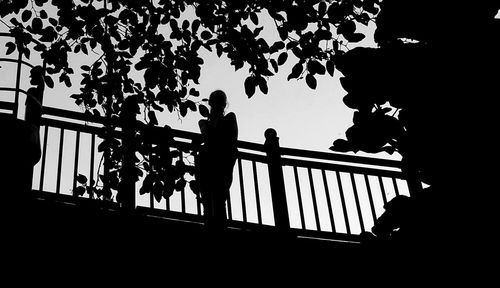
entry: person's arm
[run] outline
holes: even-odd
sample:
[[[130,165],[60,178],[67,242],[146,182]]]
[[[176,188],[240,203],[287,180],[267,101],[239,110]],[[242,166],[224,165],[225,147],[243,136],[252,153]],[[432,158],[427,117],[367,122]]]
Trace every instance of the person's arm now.
[[[208,121],[209,120],[203,119],[198,122],[198,123],[200,130],[200,131],[203,136],[207,134],[208,126]]]
[[[231,112],[226,115],[227,119],[229,125],[228,126],[229,131],[228,132],[228,136],[232,141],[236,141],[238,138],[238,128],[236,116],[233,112]]]
[[[209,131],[208,124],[209,126],[208,120],[204,119],[203,119],[198,122],[201,134],[201,136],[197,142],[197,146],[199,146],[206,142],[207,141],[208,133],[208,129]]]

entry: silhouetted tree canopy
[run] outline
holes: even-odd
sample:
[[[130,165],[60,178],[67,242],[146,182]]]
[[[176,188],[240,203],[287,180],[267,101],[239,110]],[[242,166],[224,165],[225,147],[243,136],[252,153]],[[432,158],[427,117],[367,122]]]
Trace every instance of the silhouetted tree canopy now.
[[[248,66],[248,75],[243,84],[248,97],[252,97],[258,89],[267,95],[269,89],[267,80],[280,70],[282,65],[291,59],[296,62],[287,79],[302,79],[314,90],[317,85],[316,76],[334,73],[337,58],[346,50],[348,43],[357,43],[366,37],[356,29],[361,25],[367,25],[379,11],[378,0],[327,1],[315,0],[237,0],[231,1],[209,0],[136,1],[122,0],[84,0],[76,1],[56,0],[16,1],[0,2],[0,15],[4,20],[11,14],[10,22],[5,22],[16,37],[15,43],[7,43],[8,55],[16,49],[29,58],[32,50],[41,54],[47,68],[36,67],[36,73],[32,73],[33,83],[41,82],[51,89],[56,79],[68,86],[73,85],[71,74],[80,73],[83,77],[79,94],[70,95],[78,105],[83,106],[89,116],[100,116],[103,110],[108,122],[102,136],[105,140],[99,147],[109,160],[104,163],[110,173],[101,176],[102,188],[96,189],[96,183],[86,183],[83,178],[78,181],[83,185],[74,194],[88,193],[108,198],[121,182],[120,169],[123,152],[122,143],[111,136],[117,128],[125,99],[129,99],[138,114],[142,111],[146,118],[137,122],[134,148],[144,157],[137,160],[136,176],[147,175],[140,193],[153,193],[158,200],[184,188],[186,182],[183,175],[192,172],[192,166],[184,164],[181,151],[165,153],[158,151],[160,146],[150,145],[152,127],[158,124],[156,113],[166,110],[185,116],[189,112],[198,112],[205,118],[209,111],[199,96],[197,86],[204,61],[200,56],[200,48],[212,51],[219,56],[227,55],[236,71]],[[277,38],[270,43],[260,35],[263,29],[262,13],[266,13],[274,21]],[[74,68],[68,59],[70,55],[88,55],[92,53],[101,55],[96,61]],[[130,75],[137,70],[144,78],[140,81]],[[53,15],[47,5],[54,7],[57,14]],[[37,41],[35,46],[30,46],[32,39]]]

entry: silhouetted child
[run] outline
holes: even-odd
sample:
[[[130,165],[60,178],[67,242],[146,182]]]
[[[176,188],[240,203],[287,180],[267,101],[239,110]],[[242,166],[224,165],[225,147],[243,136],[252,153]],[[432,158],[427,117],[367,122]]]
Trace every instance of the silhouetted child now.
[[[238,128],[235,114],[231,112],[225,115],[225,109],[227,105],[227,98],[224,92],[220,90],[213,91],[209,98],[210,114],[208,119],[199,120],[199,125],[202,135],[202,145],[196,159],[196,177],[199,184],[201,200],[204,208],[204,212],[207,226],[211,229],[219,229],[225,227],[226,213],[226,201],[229,196],[229,190],[232,183],[233,170],[237,155],[237,149],[236,145],[238,134]]]

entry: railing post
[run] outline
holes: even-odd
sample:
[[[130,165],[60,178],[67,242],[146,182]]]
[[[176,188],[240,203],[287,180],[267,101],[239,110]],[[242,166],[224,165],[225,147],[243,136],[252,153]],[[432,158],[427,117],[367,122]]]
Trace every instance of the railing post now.
[[[268,160],[268,167],[271,192],[275,222],[276,227],[281,230],[288,230],[290,226],[287,203],[282,166],[280,148],[279,143],[279,139],[275,130],[270,128],[265,131],[265,147]]]
[[[130,97],[125,100],[121,116],[121,120],[123,135],[123,140],[122,144],[123,148],[123,165],[121,169],[122,179],[119,187],[120,201],[123,208],[128,211],[134,210],[136,206],[135,195],[135,185],[136,181],[135,166],[135,150],[134,139],[136,115],[135,109],[136,103],[133,98]]]
[[[407,156],[405,158],[404,156],[402,163],[403,163],[402,172],[405,174],[408,187],[410,196],[413,197],[420,194],[423,188],[422,183],[419,178],[418,172],[411,157]]]

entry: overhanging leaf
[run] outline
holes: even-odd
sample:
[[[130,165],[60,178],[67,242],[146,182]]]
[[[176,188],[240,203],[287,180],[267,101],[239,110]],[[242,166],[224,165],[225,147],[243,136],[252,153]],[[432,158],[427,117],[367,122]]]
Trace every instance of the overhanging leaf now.
[[[49,76],[45,75],[47,76],[44,76],[45,84],[48,86],[46,87],[53,88],[54,88],[54,83],[53,79]]]
[[[301,74],[303,70],[303,64],[299,62],[300,63],[295,64],[293,68],[292,67],[292,72],[288,75],[287,79],[288,81],[295,78],[298,78]]]
[[[16,47],[15,43],[11,42],[7,42],[9,43],[6,43],[7,51],[6,50],[6,55],[10,55],[11,54],[15,51]]]
[[[258,84],[259,88],[260,89],[262,93],[267,95],[268,93],[268,87],[266,79],[264,77],[260,77],[258,80]]]
[[[210,33],[210,32],[206,30],[201,33],[201,38],[204,40],[208,40],[212,38],[212,33]]]
[[[79,186],[74,189],[73,190],[73,195],[76,196],[83,196],[85,194],[86,190],[84,186]]]
[[[32,22],[32,27],[33,31],[38,32],[40,32],[41,31],[43,27],[43,23],[41,19],[39,18],[34,18]]]
[[[256,84],[255,77],[253,76],[248,76],[244,82],[245,90],[245,91],[248,97],[250,98],[255,94],[256,88]]]
[[[30,10],[24,10],[21,16],[22,21],[25,22],[29,21],[31,19],[32,15],[32,11]]]
[[[279,55],[278,60],[278,65],[282,65],[287,61],[288,57],[288,53],[287,52],[283,52]]]
[[[347,140],[342,139],[338,139],[334,141],[333,146],[332,145],[329,149],[333,151],[345,153],[347,152],[351,152],[353,151],[353,147],[352,146]]]
[[[257,14],[258,13],[250,13],[250,18],[254,25],[258,25],[259,21]]]
[[[76,180],[78,183],[82,184],[82,185],[87,183],[88,180],[86,176],[81,174],[78,174]]]
[[[356,43],[362,41],[365,37],[365,35],[361,33],[355,33],[351,34],[344,35],[347,41],[354,43]]]
[[[308,86],[312,89],[316,89],[317,85],[317,81],[315,77],[311,74],[307,74],[306,78],[306,82]]]
[[[209,117],[209,109],[204,105],[199,105],[199,112],[201,116],[207,118],[205,117]]]
[[[333,77],[334,76],[334,72],[335,68],[334,61],[330,60],[326,62],[326,69],[329,74]]]
[[[314,75],[315,74],[319,74],[321,75],[325,74],[326,71],[324,66],[319,62],[315,60],[312,60],[308,62],[308,70],[310,74]]]

